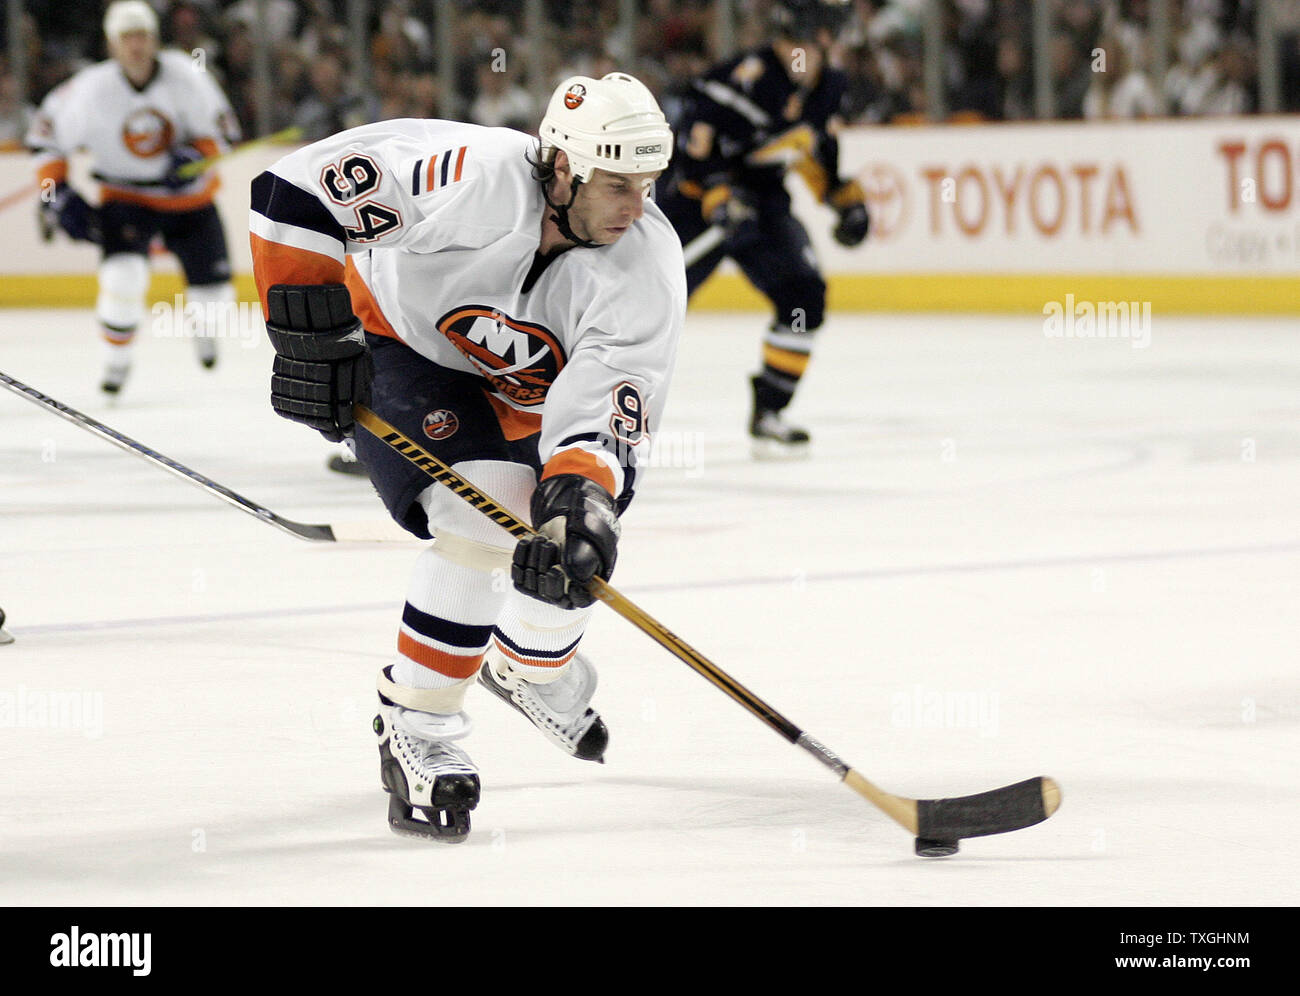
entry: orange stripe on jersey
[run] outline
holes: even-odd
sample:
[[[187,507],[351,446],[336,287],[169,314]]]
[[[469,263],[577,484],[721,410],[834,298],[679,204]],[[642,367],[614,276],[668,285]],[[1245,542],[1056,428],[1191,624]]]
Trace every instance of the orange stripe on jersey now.
[[[532,658],[521,656],[517,654],[498,640],[494,640],[497,649],[505,656],[521,664],[541,668],[556,668],[563,667],[575,656],[577,651],[576,647],[562,658],[557,659],[551,658]]]
[[[607,465],[589,452],[581,449],[574,448],[561,451],[549,459],[543,469],[542,480],[561,474],[573,473],[586,477],[603,487],[612,496],[615,490],[615,481],[613,473]]]
[[[463,163],[468,148],[464,146],[460,148],[456,163],[453,183],[461,180]]]
[[[765,363],[782,372],[797,377],[803,375],[810,361],[810,355],[781,349],[766,344],[763,348],[763,359]]]
[[[338,284],[344,281],[344,267],[341,261],[326,255],[269,241],[251,233],[250,238],[255,280],[258,287],[264,316],[268,315],[266,294],[270,287],[276,284]]]
[[[430,157],[428,166],[426,171],[425,192],[432,190],[435,184],[435,167],[439,158],[436,154]]]
[[[220,147],[215,139],[211,138],[199,138],[192,141],[191,145],[200,153],[203,158],[213,158],[220,155]]]
[[[58,183],[66,182],[68,174],[68,162],[62,158],[43,164],[37,171],[38,182],[51,181]]]
[[[103,203],[114,202],[138,205],[162,212],[176,213],[196,210],[211,204],[220,185],[218,177],[212,173],[203,189],[195,193],[181,196],[158,196],[107,186],[102,189],[102,199]]]
[[[400,338],[383,313],[369,288],[365,283],[350,256],[345,263],[344,283],[350,292],[353,312],[361,322],[366,331],[396,339]]]
[[[521,412],[507,404],[499,398],[485,390],[485,394],[495,413],[503,434],[507,440],[514,441],[539,432],[541,428],[541,415],[527,412]]]
[[[404,632],[399,632],[398,649],[401,654],[418,664],[445,676],[462,680],[476,675],[485,655],[483,652],[469,655],[455,655],[426,646],[413,639]]]

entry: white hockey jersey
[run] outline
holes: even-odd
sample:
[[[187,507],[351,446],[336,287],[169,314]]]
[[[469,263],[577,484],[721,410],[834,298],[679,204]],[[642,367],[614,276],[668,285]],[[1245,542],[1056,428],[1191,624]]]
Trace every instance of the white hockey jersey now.
[[[685,315],[686,287],[681,244],[661,211],[649,201],[641,218],[613,245],[568,249],[542,268],[537,255],[546,205],[526,157],[536,152],[536,139],[515,131],[446,121],[404,119],[355,128],[291,153],[254,181],[250,225],[255,274],[262,298],[273,284],[347,283],[355,311],[369,332],[397,338],[441,366],[482,376],[507,439],[538,432],[543,476],[577,472],[598,482],[616,496],[630,486],[638,453],[643,453],[661,414]]]
[[[51,91],[32,120],[26,144],[37,153],[39,177],[65,181],[69,154],[85,149],[93,156],[92,174],[103,184],[102,199],[135,202],[160,210],[191,210],[210,203],[219,183],[216,174],[210,171],[175,191],[160,184],[171,168],[169,150],[184,145],[194,145],[204,157],[220,154],[239,138],[238,125],[226,98],[215,81],[185,53],[165,50],[157,55],[157,71],[143,87],[135,88],[117,62],[110,60],[84,69]]]

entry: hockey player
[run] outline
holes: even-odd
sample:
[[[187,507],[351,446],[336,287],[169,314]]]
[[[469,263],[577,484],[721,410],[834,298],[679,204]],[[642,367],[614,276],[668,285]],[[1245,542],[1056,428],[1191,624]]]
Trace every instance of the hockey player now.
[[[216,83],[186,53],[159,51],[157,14],[144,0],[118,0],[108,6],[103,24],[112,59],[83,70],[50,92],[33,121],[27,143],[38,156],[42,222],[47,238],[57,226],[73,238],[101,245],[96,311],[107,349],[102,389],[112,395],[120,391],[129,373],[134,340],[144,316],[149,279],[149,245],[156,234],[179,259],[187,282],[186,318],[195,318],[194,337],[198,358],[206,369],[215,366],[217,355],[214,333],[222,318],[220,309],[231,307],[235,299],[223,228],[213,200],[219,181],[210,171],[187,178],[182,166],[223,153],[238,136],[234,115]],[[93,177],[102,184],[100,208],[92,208],[68,182],[68,155],[83,148],[93,157]]]
[[[465,839],[480,790],[479,775],[460,743],[471,730],[463,701],[475,680],[516,707],[557,745],[579,759],[602,760],[609,734],[590,703],[597,674],[577,649],[593,604],[583,582],[614,569],[622,512],[632,498],[637,458],[660,417],[685,311],[686,291],[680,242],[648,195],[672,153],[672,134],[650,91],[632,77],[614,72],[601,79],[573,77],[560,84],[549,102],[537,139],[519,132],[439,120],[396,119],[349,130],[290,154],[253,181],[250,228],[255,274],[275,351],[271,402],[278,413],[318,429],[333,442],[353,435],[352,404],[359,400],[517,514],[527,518],[545,535],[516,543],[505,531],[365,431],[354,435],[357,453],[395,521],[432,544],[417,560],[401,619],[395,661],[380,672],[376,734],[394,831],[447,842]]]
[[[848,10],[847,0],[779,0],[773,6],[774,38],[769,45],[740,54],[710,69],[687,93],[680,118],[673,123],[679,146],[672,168],[660,181],[657,200],[684,243],[689,291],[693,294],[725,257],[731,257],[754,286],[770,300],[776,313],[763,342],[761,371],[751,379],[753,402],[749,428],[757,456],[802,452],[810,438],[805,430],[788,425],[782,417],[809,362],[816,331],[823,323],[826,289],[803,225],[793,216],[784,178],[788,166],[802,175],[816,197],[838,212],[833,235],[842,246],[858,246],[867,235],[869,219],[862,188],[856,181],[839,178],[838,111],[848,83],[844,72],[827,65],[827,49]]]

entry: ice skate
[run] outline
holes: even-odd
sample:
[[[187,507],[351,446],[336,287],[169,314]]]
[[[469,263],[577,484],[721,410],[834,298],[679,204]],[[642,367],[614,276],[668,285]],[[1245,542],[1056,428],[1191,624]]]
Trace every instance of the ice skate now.
[[[753,455],[760,459],[784,459],[807,456],[810,448],[810,435],[806,430],[786,424],[777,411],[756,408],[751,418],[750,427]]]
[[[129,374],[131,367],[129,355],[128,357],[113,357],[106,363],[105,370],[100,386],[103,392],[110,395],[117,395],[121,390]]]
[[[490,649],[480,669],[478,682],[512,706],[565,752],[580,759],[602,762],[609,738],[607,728],[599,715],[589,704],[597,685],[596,670],[584,656],[576,654],[560,678],[544,684],[526,681],[512,669],[508,659],[498,651]]]
[[[330,471],[346,475],[366,477],[369,473],[364,463],[348,454],[340,453],[331,456],[327,462],[327,467]]]
[[[216,338],[209,335],[197,334],[194,339],[196,355],[201,366],[208,370],[216,366],[218,356]]]
[[[467,714],[437,715],[402,708],[380,694],[380,709],[372,724],[378,740],[383,788],[390,793],[388,820],[391,829],[399,835],[454,844],[465,840],[471,829],[470,812],[479,802],[481,784],[477,769],[464,750],[452,743],[470,733],[471,725]]]

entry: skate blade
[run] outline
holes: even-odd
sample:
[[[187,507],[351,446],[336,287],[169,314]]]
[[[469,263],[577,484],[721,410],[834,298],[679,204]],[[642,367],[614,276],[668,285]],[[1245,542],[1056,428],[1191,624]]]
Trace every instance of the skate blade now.
[[[753,459],[772,462],[805,460],[811,458],[811,442],[789,444],[770,439],[752,439],[751,444],[751,452]]]
[[[390,828],[396,835],[418,840],[442,843],[461,843],[467,839],[471,829],[469,809],[420,809],[426,820],[415,819],[413,807],[403,802],[396,794],[391,794],[389,802],[388,820]]]

